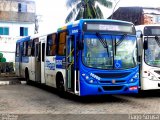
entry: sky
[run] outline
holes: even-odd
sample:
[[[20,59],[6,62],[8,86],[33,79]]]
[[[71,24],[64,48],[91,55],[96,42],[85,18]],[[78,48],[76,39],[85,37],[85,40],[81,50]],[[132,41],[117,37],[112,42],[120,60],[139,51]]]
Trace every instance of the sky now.
[[[67,16],[67,9],[65,5],[65,0],[35,0],[36,4],[36,12],[39,17],[40,20],[39,25],[39,33],[46,33],[51,32],[49,33],[56,31],[59,27],[64,25],[64,21],[66,16]]]
[[[44,33],[49,33],[53,32],[57,30],[57,28],[62,27],[65,23],[65,19],[69,11],[70,10],[65,7],[66,0],[35,0],[36,4],[36,8],[37,16],[38,14],[40,18],[39,27],[39,33],[46,34]],[[120,0],[110,0],[114,2],[113,7],[114,9],[115,4],[119,1],[115,8],[115,11],[118,7],[125,6],[135,6],[152,7],[160,7],[160,0]],[[104,16],[105,18],[109,16],[113,11],[113,9],[107,9],[106,9],[102,7],[102,9],[105,13]],[[108,12],[105,12],[106,11]]]

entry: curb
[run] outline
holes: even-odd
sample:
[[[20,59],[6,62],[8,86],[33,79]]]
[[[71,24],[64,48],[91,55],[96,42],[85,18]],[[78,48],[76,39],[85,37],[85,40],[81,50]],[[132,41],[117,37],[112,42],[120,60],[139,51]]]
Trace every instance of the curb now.
[[[22,84],[26,84],[26,81],[12,81],[14,80],[10,81],[6,81],[0,80],[0,85],[13,85]]]

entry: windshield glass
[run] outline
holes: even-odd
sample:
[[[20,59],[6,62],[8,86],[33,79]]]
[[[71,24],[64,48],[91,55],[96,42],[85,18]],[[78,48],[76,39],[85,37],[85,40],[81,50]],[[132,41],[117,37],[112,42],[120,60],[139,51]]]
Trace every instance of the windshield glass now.
[[[100,42],[100,38],[99,38],[95,35],[85,35],[84,38],[84,49],[82,54],[82,58],[84,65],[90,67],[94,68],[107,69],[125,69],[135,67],[137,64],[137,52],[136,41],[136,37],[125,37],[122,41],[122,35],[117,36],[105,35],[101,35],[101,38],[103,38],[103,43],[105,40],[105,42],[107,46],[105,47],[102,43],[102,39]],[[121,41],[121,43],[116,45],[117,41]]]
[[[115,64],[115,68],[122,68],[122,69],[135,67],[137,64],[137,54],[136,39],[135,37],[123,36],[122,35],[123,39],[120,38],[122,37],[117,37],[115,43],[116,41],[115,45],[115,49],[116,47],[115,52],[116,50],[115,54],[115,58],[114,60]]]
[[[149,37],[148,40],[148,48],[149,49],[145,50],[145,61],[148,65],[153,66],[155,66],[160,67],[160,45],[159,47],[157,40],[156,42],[155,37],[151,37],[153,38]]]

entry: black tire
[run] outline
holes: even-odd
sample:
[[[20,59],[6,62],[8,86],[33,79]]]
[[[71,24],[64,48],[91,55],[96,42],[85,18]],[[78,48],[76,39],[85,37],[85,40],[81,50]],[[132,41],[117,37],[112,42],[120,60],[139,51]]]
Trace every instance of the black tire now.
[[[58,92],[58,94],[62,97],[66,96],[65,95],[64,86],[64,80],[62,74],[58,73],[56,77],[56,85]]]
[[[28,84],[30,84],[29,77],[29,73],[27,69],[25,71],[25,76],[26,84],[30,85]]]

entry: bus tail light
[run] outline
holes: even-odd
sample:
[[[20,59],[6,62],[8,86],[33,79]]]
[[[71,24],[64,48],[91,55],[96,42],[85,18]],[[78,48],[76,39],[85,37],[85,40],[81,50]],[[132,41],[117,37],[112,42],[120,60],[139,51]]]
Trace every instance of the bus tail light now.
[[[135,90],[139,89],[138,88],[137,86],[133,86],[129,87],[129,89],[130,91]]]

